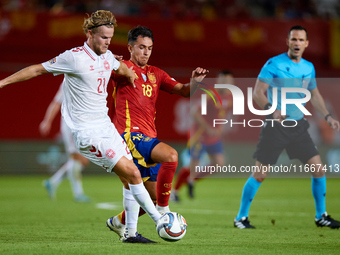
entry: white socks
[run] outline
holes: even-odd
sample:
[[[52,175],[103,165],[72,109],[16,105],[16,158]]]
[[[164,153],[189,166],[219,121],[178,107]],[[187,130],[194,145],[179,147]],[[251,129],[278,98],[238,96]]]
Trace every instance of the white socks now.
[[[67,172],[70,167],[70,162],[68,161],[61,166],[61,168],[56,171],[49,180],[50,180],[51,184],[56,188],[57,188],[63,179],[64,178],[64,174]]]
[[[129,184],[130,190],[132,195],[138,203],[144,210],[154,221],[156,224],[157,222],[161,216],[161,215],[156,209],[153,202],[150,197],[142,182],[140,184],[132,185],[134,184]]]
[[[157,205],[156,204],[156,208],[158,212],[162,215],[168,212],[170,212],[169,205],[167,206],[163,206],[165,207]]]
[[[125,235],[129,236],[131,237],[136,235],[137,229],[137,224],[139,212],[140,207],[138,203],[134,198],[130,190],[126,189],[123,186],[123,203],[125,211],[125,227],[126,225],[125,231]]]
[[[75,197],[77,197],[84,194],[82,183],[82,175],[81,173],[83,168],[82,164],[78,161],[73,159],[70,159],[68,160],[69,164],[69,168],[67,174],[70,181],[74,196]]]

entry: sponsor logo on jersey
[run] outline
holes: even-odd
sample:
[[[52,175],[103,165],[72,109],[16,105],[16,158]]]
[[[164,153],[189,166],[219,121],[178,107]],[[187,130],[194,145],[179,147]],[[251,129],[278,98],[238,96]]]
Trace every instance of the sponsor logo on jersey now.
[[[112,149],[108,149],[106,152],[106,155],[107,157],[112,159],[116,154]]]
[[[56,58],[54,58],[48,61],[50,65],[55,64],[57,62]]]
[[[154,73],[147,73],[148,78],[151,83],[156,83],[156,77]]]
[[[92,65],[90,65],[90,71],[94,71],[94,66]]]
[[[110,69],[110,65],[108,61],[104,61],[104,66],[105,70],[109,70]]]

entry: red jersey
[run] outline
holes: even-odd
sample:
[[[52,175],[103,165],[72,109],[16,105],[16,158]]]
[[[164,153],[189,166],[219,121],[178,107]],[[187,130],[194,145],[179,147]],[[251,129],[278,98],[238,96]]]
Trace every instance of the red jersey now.
[[[121,135],[124,132],[137,132],[153,138],[157,137],[157,133],[155,125],[156,111],[155,107],[159,92],[161,90],[171,93],[173,88],[178,82],[173,79],[164,71],[156,67],[147,65],[144,69],[140,68],[131,61],[123,61],[129,69],[132,65],[137,78],[135,81],[135,88],[130,84],[126,77],[117,75],[112,71],[111,80],[114,88],[113,97],[113,103],[108,107],[116,109],[110,111],[110,116],[112,121]]]

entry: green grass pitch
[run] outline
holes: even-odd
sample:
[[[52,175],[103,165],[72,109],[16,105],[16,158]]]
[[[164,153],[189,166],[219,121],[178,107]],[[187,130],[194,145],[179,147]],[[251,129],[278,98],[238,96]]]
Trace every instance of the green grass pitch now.
[[[99,176],[84,175],[84,189],[92,199],[91,203],[76,203],[72,200],[71,191],[68,181],[64,181],[58,189],[56,201],[50,201],[41,183],[46,176],[0,176],[0,254],[140,254],[289,254],[339,254],[340,246],[340,230],[316,227],[314,221],[314,201],[312,197],[310,179],[267,179],[260,188],[255,198],[250,211],[250,222],[257,227],[253,230],[242,230],[233,228],[233,219],[237,213],[243,186],[245,179],[208,179],[197,182],[195,189],[196,198],[191,200],[187,196],[186,187],[180,191],[181,203],[176,204],[171,201],[170,210],[180,212],[188,222],[187,235],[178,242],[170,243],[158,238],[153,221],[145,215],[139,219],[138,231],[148,238],[159,242],[155,244],[125,244],[120,242],[115,234],[105,227],[107,219],[122,210],[122,186],[116,176],[107,174]],[[327,211],[336,219],[340,219],[339,179],[329,179],[327,181]],[[105,205],[110,207],[105,209],[98,207],[105,207]]]

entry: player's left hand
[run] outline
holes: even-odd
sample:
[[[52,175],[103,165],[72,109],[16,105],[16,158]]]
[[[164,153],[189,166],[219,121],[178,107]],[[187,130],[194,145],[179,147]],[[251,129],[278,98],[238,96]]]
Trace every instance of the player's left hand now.
[[[123,60],[123,56],[121,55],[119,55],[113,54],[116,60],[121,61]]]
[[[4,87],[5,87],[5,83],[4,85],[3,80],[0,80],[0,89]]]
[[[197,82],[201,82],[209,72],[209,70],[199,67],[197,67],[192,73],[192,78]]]
[[[273,113],[272,115],[275,120],[280,123],[288,117],[288,115],[282,115],[280,110],[276,109]]]
[[[339,121],[335,120],[332,116],[329,116],[327,119],[328,124],[330,125],[332,129],[339,131],[340,129],[340,125]]]

